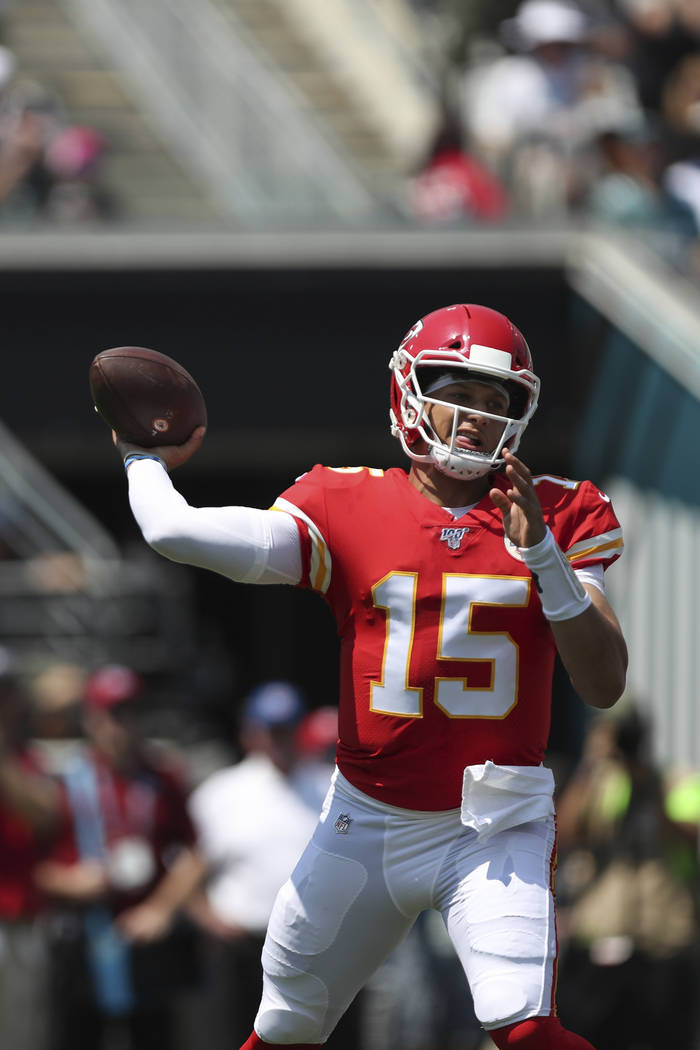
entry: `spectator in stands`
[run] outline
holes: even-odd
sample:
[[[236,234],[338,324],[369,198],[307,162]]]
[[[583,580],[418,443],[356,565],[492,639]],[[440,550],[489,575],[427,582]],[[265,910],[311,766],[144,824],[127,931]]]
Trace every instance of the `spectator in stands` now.
[[[13,668],[11,655],[4,648],[0,653],[0,1044],[6,1050],[43,1050],[46,1046],[45,1011],[46,979],[46,949],[41,922],[42,903],[34,882],[34,870],[41,857],[47,837],[53,830],[59,818],[59,799],[55,785],[43,772],[29,741],[30,708],[28,699]]]
[[[322,768],[325,775],[332,771],[335,761],[335,756],[338,739],[338,707],[333,705],[325,705],[310,711],[301,721],[296,733],[296,745],[302,759],[315,761],[324,764]]]
[[[3,212],[32,210],[31,192],[27,186],[32,170],[40,159],[44,141],[44,123],[31,111],[19,106],[12,89],[17,68],[17,61],[14,53],[7,48],[0,46],[0,207]]]
[[[56,775],[62,775],[66,762],[80,747],[82,702],[88,673],[85,667],[78,663],[59,659],[50,662],[29,678],[27,686],[33,709],[34,741],[49,772]]]
[[[141,678],[128,668],[110,665],[95,672],[87,681],[84,700],[84,724],[88,747],[68,765],[62,778],[65,819],[46,859],[37,868],[37,885],[51,899],[50,945],[50,1050],[101,1050],[117,1027],[128,1039],[127,1050],[171,1050],[175,1045],[173,1014],[176,993],[195,979],[196,954],[192,926],[172,923],[177,906],[190,895],[198,867],[194,833],[179,777],[154,759],[138,733],[138,711],[143,702]]]
[[[496,222],[506,215],[509,205],[507,193],[501,181],[482,164],[464,143],[464,132],[457,117],[446,112],[430,146],[424,166],[409,180],[406,190],[406,202],[409,215],[426,225],[440,227]]]
[[[626,228],[648,239],[656,252],[672,263],[685,268],[693,263],[692,254],[697,243],[699,228],[694,210],[680,195],[671,191],[665,171],[665,151],[663,138],[656,125],[644,121],[607,128],[598,135],[597,142],[602,164],[600,173],[583,201],[582,211],[588,217],[608,227]]]
[[[689,219],[687,207],[675,207],[674,200],[668,198],[661,185],[661,178],[664,168],[664,154],[663,143],[657,128],[647,120],[603,128],[596,139],[602,160],[601,173],[588,194],[587,209],[593,216],[616,225],[669,227],[680,218],[687,229]]]
[[[684,832],[693,850],[695,866],[700,862],[700,770],[694,769],[674,770],[670,777],[666,797],[666,812],[670,819]]]
[[[91,127],[71,124],[61,102],[39,83],[18,77],[16,56],[8,49],[0,45],[0,220],[5,223],[29,223],[37,221],[66,224],[93,222],[112,218],[116,213],[116,202],[101,182],[101,164],[107,151],[104,137]]]
[[[677,863],[685,848],[683,837],[666,813],[664,780],[649,754],[650,722],[633,706],[618,718],[602,717],[592,725],[580,763],[559,796],[557,807],[560,851],[558,889],[562,954],[558,987],[559,1011],[564,1024],[576,1026],[599,1050],[694,1050],[697,922],[694,887],[687,874],[687,865]]]
[[[663,96],[668,80],[683,58],[700,50],[700,23],[698,19],[696,0],[614,0],[614,9],[627,33],[628,47],[625,62],[634,76],[641,104],[647,113],[659,114],[663,107]]]
[[[65,225],[112,219],[116,213],[116,204],[112,195],[107,192],[101,181],[101,168],[106,152],[106,141],[95,129],[86,126],[72,125],[57,131],[47,144],[44,159],[44,165],[49,176],[46,195],[41,204],[41,216],[52,222]]]
[[[519,213],[537,218],[566,215],[571,203],[579,198],[588,178],[587,160],[597,129],[613,116],[626,116],[639,112],[635,83],[628,69],[594,48],[588,19],[578,5],[560,0],[523,0],[515,16],[502,24],[501,35],[511,52],[466,73],[463,92],[465,121],[476,152],[509,183],[513,205]]]
[[[278,890],[292,871],[317,821],[332,772],[330,753],[337,739],[337,715],[307,713],[306,701],[299,688],[289,681],[267,681],[256,687],[244,701],[239,740],[244,757],[236,765],[215,772],[192,792],[190,807],[201,849],[207,861],[209,876],[203,896],[197,899],[193,913],[211,935],[207,950],[210,958],[208,993],[204,1006],[208,1022],[208,1048],[226,1050],[245,1041],[251,1029],[262,989],[261,955],[267,923]],[[351,1011],[326,1043],[329,1050],[358,1050],[357,1016]]]
[[[665,123],[668,160],[663,176],[663,185],[667,192],[691,209],[700,228],[700,44],[697,51],[683,58],[673,70],[665,83],[662,100],[662,116]]]
[[[39,214],[51,177],[44,164],[45,151],[51,138],[65,123],[65,115],[60,101],[36,81],[23,79],[19,76],[16,56],[8,48],[0,47],[0,220],[4,223],[24,223],[34,221]]]

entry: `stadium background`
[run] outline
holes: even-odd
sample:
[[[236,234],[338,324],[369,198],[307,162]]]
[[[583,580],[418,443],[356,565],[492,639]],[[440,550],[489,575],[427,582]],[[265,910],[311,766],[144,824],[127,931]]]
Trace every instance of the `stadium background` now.
[[[387,428],[388,355],[412,320],[440,303],[472,299],[503,309],[526,331],[543,384],[541,406],[523,447],[534,469],[592,478],[620,498],[629,549],[609,579],[631,646],[630,692],[654,717],[658,759],[700,763],[694,696],[697,677],[698,491],[695,482],[700,367],[695,277],[669,255],[663,233],[607,227],[570,213],[515,214],[499,223],[419,221],[405,209],[404,189],[470,56],[496,44],[502,20],[517,12],[517,3],[431,4],[386,0],[281,6],[224,0],[187,5],[158,0],[147,6],[73,0],[21,0],[3,12],[3,37],[36,95],[38,83],[65,124],[91,124],[106,145],[97,178],[118,206],[88,223],[52,221],[39,213],[4,220],[0,242],[0,296],[9,368],[2,417],[7,429],[4,481],[10,559],[2,566],[7,604],[0,632],[30,668],[60,648],[94,664],[111,657],[135,663],[161,684],[170,706],[189,705],[189,714],[225,708],[262,674],[286,674],[303,682],[315,704],[334,700],[335,643],[323,605],[281,588],[245,589],[182,568],[173,573],[142,549],[128,511],[118,464],[88,399],[87,368],[98,349],[131,343],[155,347],[180,359],[198,378],[209,404],[210,430],[201,454],[180,472],[180,483],[193,502],[266,504],[312,462],[392,464],[402,460]],[[28,583],[16,560],[68,549],[84,576],[61,596]],[[99,586],[121,591],[108,618],[100,614]],[[106,565],[98,587],[87,549]],[[16,466],[26,451],[34,458],[34,471]]]
[[[238,708],[249,687],[267,677],[298,681],[315,707],[336,701],[337,643],[330,615],[318,598],[288,587],[245,587],[158,558],[143,542],[129,511],[123,470],[88,395],[88,368],[96,352],[114,345],[146,345],[170,354],[195,374],[207,401],[210,428],[200,453],[175,475],[190,503],[265,506],[312,464],[392,466],[404,459],[388,428],[389,356],[412,321],[437,306],[460,301],[483,302],[507,313],[527,336],[542,383],[540,406],[521,448],[532,470],[592,479],[611,495],[625,532],[626,552],[606,578],[630,646],[628,702],[651,717],[654,759],[662,769],[699,770],[700,489],[697,484],[700,423],[700,316],[696,241],[681,247],[673,230],[610,223],[559,205],[514,208],[495,222],[465,213],[444,219],[411,211],[409,192],[449,101],[463,100],[468,66],[500,57],[502,22],[518,13],[516,0],[18,0],[0,4],[0,42],[16,59],[15,80],[0,86],[0,139],[19,106],[48,119],[52,135],[77,126],[98,133],[98,156],[50,209],[22,191],[0,198],[0,296],[5,366],[0,431],[0,638],[30,678],[56,660],[93,668],[113,660],[135,667],[147,679],[151,735],[179,749],[201,773],[209,744],[232,740]],[[588,716],[558,669],[551,746],[554,771],[571,769],[584,740]],[[580,8],[601,21],[623,5],[610,0],[581,0]],[[90,205],[81,218],[69,211],[77,199]]]

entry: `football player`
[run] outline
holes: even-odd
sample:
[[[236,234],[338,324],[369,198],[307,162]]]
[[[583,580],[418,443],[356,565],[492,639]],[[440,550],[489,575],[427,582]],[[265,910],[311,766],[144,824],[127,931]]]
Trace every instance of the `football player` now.
[[[485,306],[457,304],[431,312],[412,327],[391,358],[391,426],[410,461],[409,469],[316,466],[280,495],[272,509],[191,507],[173,487],[167,472],[188,459],[202,443],[203,427],[183,446],[142,449],[116,441],[125,460],[131,508],[147,542],[165,557],[207,568],[246,583],[286,583],[314,590],[329,603],[341,638],[339,737],[336,769],[314,835],[275,904],[263,952],[264,990],[253,1032],[243,1048],[321,1046],[363,984],[426,908],[440,911],[471,987],[477,1018],[500,1050],[590,1050],[590,1043],[560,1026],[555,1005],[556,932],[552,883],[555,854],[553,775],[543,762],[550,724],[551,680],[557,651],[582,701],[596,708],[611,708],[624,690],[627,656],[621,629],[604,593],[603,571],[622,553],[622,533],[608,497],[593,484],[547,475],[534,477],[515,452],[537,405],[539,386],[525,338],[506,316]]]

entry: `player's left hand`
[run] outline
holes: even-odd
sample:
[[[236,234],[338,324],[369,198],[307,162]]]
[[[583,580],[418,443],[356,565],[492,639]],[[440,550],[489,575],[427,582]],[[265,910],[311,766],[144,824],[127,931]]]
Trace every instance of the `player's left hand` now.
[[[508,450],[504,449],[505,472],[512,486],[505,492],[496,488],[491,489],[489,493],[491,499],[502,515],[505,533],[509,540],[517,547],[531,547],[543,540],[547,531],[541,507],[530,472],[526,465]]]

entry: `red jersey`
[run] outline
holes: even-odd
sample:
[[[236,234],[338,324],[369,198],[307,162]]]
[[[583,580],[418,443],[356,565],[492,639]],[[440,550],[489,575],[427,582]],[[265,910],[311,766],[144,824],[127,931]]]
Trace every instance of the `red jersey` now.
[[[33,881],[33,870],[43,854],[43,842],[24,817],[5,802],[0,799],[0,921],[27,919],[34,917],[39,911],[41,906],[40,895]],[[42,772],[38,763],[29,751],[23,751],[15,757],[27,771],[38,775]]]
[[[174,848],[194,846],[196,835],[187,806],[187,792],[177,776],[169,769],[146,762],[133,772],[125,775],[109,764],[97,752],[89,752],[86,758],[95,770],[98,794],[102,844],[106,854],[121,841],[134,835],[148,844],[154,861],[154,869],[150,881],[131,892],[113,890],[109,905],[115,914],[145,898],[166,872]],[[79,824],[90,821],[94,806],[83,798],[77,805],[63,781],[65,816],[64,823],[51,846],[50,859],[63,864],[75,864],[81,857]]]
[[[442,151],[435,156],[425,170],[417,176],[410,187],[409,198],[414,210],[419,217],[428,221],[447,222],[463,217],[474,217],[481,221],[496,221],[501,220],[508,209],[508,199],[504,188],[496,177],[475,158],[459,149],[450,148]]]
[[[295,516],[302,544],[302,584],[324,595],[336,620],[341,641],[338,764],[343,775],[360,790],[389,804],[417,810],[443,810],[460,806],[463,767],[488,761],[501,764],[534,765],[542,762],[549,734],[555,643],[530,573],[504,534],[502,519],[488,495],[458,520],[420,494],[402,469],[330,468],[317,465],[281,495],[274,506]],[[614,561],[622,551],[622,533],[608,498],[593,485],[545,475],[535,479],[546,522],[574,568]],[[504,475],[495,475],[492,484],[505,490],[510,486]]]

